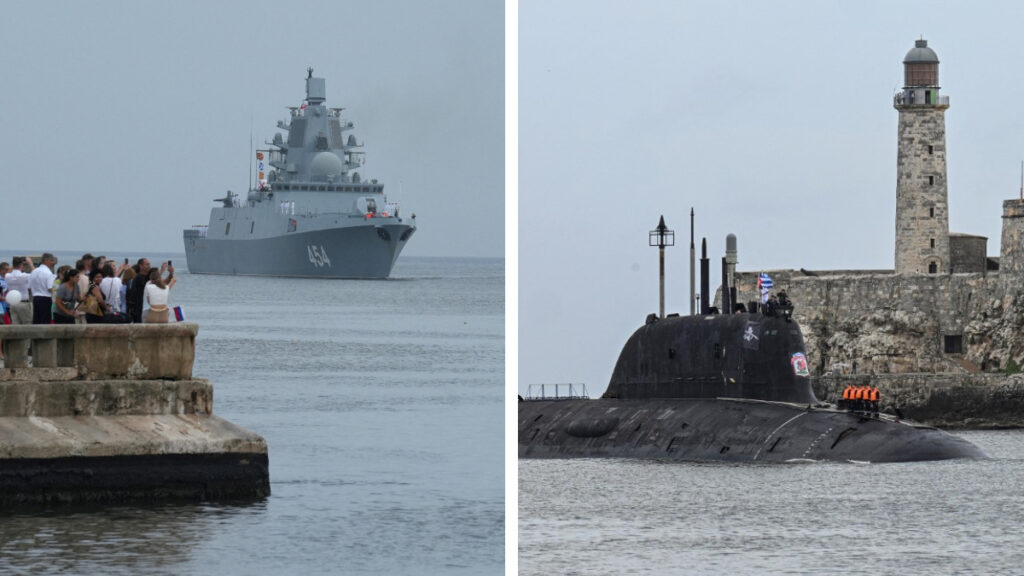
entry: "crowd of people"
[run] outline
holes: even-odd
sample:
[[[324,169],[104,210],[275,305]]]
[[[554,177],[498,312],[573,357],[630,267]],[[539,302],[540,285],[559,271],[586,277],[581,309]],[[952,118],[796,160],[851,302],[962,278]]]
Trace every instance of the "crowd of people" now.
[[[86,252],[73,266],[67,265],[57,266],[57,259],[52,253],[43,253],[37,266],[31,257],[15,256],[10,263],[0,261],[0,305],[3,309],[4,324],[23,324],[148,323],[165,323],[169,321],[169,290],[177,281],[170,261],[164,262],[157,268],[153,268],[148,258],[141,258],[132,266],[127,258],[120,264]],[[7,298],[16,290],[20,298]]]

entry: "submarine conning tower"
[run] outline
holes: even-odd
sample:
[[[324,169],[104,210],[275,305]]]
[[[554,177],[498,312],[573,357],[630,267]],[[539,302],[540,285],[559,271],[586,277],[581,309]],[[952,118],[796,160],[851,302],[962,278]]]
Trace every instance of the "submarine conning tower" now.
[[[664,398],[738,398],[812,404],[819,403],[812,390],[803,337],[798,323],[790,318],[749,313],[726,315],[679,316],[650,320],[630,337],[619,356],[604,398],[633,399]]]

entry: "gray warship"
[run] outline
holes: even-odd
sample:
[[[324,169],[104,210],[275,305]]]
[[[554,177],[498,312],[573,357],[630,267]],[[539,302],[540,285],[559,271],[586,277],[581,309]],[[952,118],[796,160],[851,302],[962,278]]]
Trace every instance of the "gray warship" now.
[[[222,274],[301,277],[387,279],[401,251],[416,230],[415,215],[407,219],[396,204],[384,196],[384,186],[375,179],[366,181],[354,170],[363,165],[364,154],[354,136],[343,134],[355,125],[341,117],[342,108],[327,108],[325,79],[314,77],[310,67],[306,79],[306,98],[300,107],[290,107],[290,121],[278,121],[278,127],[288,132],[287,140],[278,132],[270,143],[271,149],[255,151],[256,181],[244,199],[229,191],[210,212],[209,223],[184,230],[184,243],[188,269],[191,274]]]

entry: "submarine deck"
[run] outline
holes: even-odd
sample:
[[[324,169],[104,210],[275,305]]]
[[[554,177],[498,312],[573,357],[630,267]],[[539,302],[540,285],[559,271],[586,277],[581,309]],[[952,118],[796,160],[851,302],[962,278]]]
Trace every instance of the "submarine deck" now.
[[[896,462],[986,457],[982,451],[969,442],[935,428],[884,414],[869,417],[833,407],[739,398],[693,399],[662,399],[644,400],[601,399],[597,400],[530,400],[519,403],[519,457],[524,458],[629,457],[694,461],[771,462],[809,460],[876,462]]]

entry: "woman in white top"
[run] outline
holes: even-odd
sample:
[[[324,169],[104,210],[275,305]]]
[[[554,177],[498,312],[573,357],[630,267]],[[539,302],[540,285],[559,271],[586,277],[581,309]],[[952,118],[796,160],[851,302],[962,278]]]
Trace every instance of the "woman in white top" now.
[[[166,282],[161,276],[160,270],[156,269],[152,269],[149,275],[149,279],[144,291],[145,299],[149,306],[144,315],[143,320],[144,323],[167,323],[169,320],[169,310],[168,306],[169,290],[177,282],[172,270]]]

